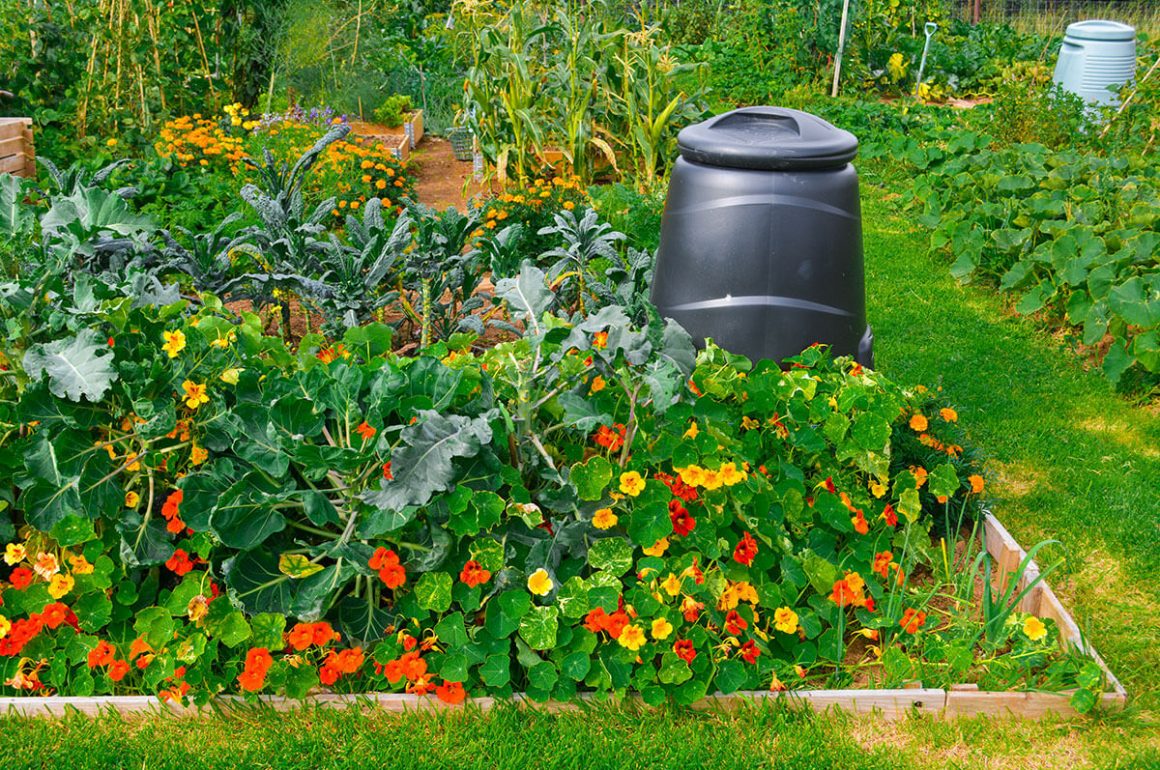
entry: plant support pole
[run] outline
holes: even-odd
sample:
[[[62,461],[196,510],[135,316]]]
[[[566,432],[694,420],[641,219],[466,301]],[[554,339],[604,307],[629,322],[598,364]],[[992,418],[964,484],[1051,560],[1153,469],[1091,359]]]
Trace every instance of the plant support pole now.
[[[831,95],[833,97],[837,97],[838,93],[842,56],[844,48],[850,0],[843,0],[843,5],[840,26],[838,46],[836,54],[834,73]]]

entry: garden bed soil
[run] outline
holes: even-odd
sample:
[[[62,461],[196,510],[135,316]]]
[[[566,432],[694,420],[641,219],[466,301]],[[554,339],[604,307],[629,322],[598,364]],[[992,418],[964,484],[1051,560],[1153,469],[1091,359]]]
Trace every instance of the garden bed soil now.
[[[732,710],[768,700],[823,711],[833,707],[852,712],[878,712],[888,718],[900,718],[916,712],[945,717],[985,715],[1036,719],[1046,715],[1075,716],[1068,693],[1001,691],[983,691],[973,684],[953,685],[947,689],[923,687],[920,681],[901,689],[859,689],[787,691],[779,692],[753,691],[711,695],[692,705],[697,710]],[[202,713],[202,708],[177,704],[150,696],[113,696],[97,697],[55,696],[0,698],[0,711],[26,716],[63,715],[74,711],[91,715],[114,711],[124,714],[161,711],[190,716]],[[1109,690],[1100,696],[1100,705],[1107,709],[1123,709],[1127,699],[1126,691],[1095,650],[1083,638],[1075,622],[1045,581],[1041,581],[1020,601],[1019,610],[1056,621],[1063,641],[1091,655],[1104,671]],[[304,701],[277,696],[261,696],[263,705],[282,712],[302,706],[339,707],[370,705],[392,712],[431,711],[460,708],[443,703],[436,697],[395,693],[346,695],[325,693],[310,696]],[[995,517],[987,513],[983,526],[984,545],[992,558],[1001,584],[1014,574],[1027,554]],[[576,701],[539,703],[517,694],[510,700],[518,705],[553,711],[583,708],[586,701],[597,700],[593,695],[580,695]],[[251,702],[239,696],[223,696],[212,701],[214,710],[242,707]],[[502,698],[483,697],[468,700],[470,707],[486,710],[505,702]],[[1032,560],[1020,576],[1020,590],[1039,576],[1039,568]]]

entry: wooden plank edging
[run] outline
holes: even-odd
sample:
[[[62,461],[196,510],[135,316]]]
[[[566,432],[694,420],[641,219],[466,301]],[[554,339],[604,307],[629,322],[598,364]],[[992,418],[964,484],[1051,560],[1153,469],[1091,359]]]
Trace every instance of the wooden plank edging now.
[[[916,687],[902,689],[754,691],[710,695],[692,705],[692,709],[731,711],[771,701],[821,712],[833,708],[856,713],[877,713],[890,720],[914,713],[926,713],[945,718],[981,715],[1038,719],[1051,712],[1064,717],[1077,715],[1070,703],[1070,693],[982,691],[974,684],[961,684],[945,689]],[[149,695],[129,696],[65,696],[0,698],[0,716],[60,716],[78,712],[92,717],[112,710],[121,714],[168,714],[185,717],[254,706],[253,702],[236,695],[219,696],[208,706],[184,706]],[[397,713],[430,712],[459,708],[439,701],[436,697],[394,693],[337,694],[323,693],[300,700],[270,695],[258,697],[259,705],[281,712],[307,706],[342,708],[363,705]],[[1055,620],[1064,639],[1093,657],[1105,672],[1112,691],[1099,695],[1101,707],[1120,710],[1126,703],[1126,690],[1081,633],[1077,625],[1046,582],[1041,582],[1021,603],[1022,610]],[[1005,574],[1015,570],[1027,554],[994,516],[987,512],[984,521],[984,546]],[[537,702],[519,693],[508,699],[489,697],[469,698],[466,706],[486,711],[504,703],[553,712],[574,710],[607,699],[585,692],[572,701]],[[1020,589],[1041,572],[1032,560],[1023,573]],[[638,695],[625,700],[643,705]]]

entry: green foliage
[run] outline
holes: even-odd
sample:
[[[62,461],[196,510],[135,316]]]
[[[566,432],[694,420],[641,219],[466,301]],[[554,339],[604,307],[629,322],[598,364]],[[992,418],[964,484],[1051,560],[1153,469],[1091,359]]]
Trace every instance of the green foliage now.
[[[389,96],[375,109],[373,114],[376,121],[390,127],[401,126],[406,116],[412,109],[412,101],[410,95],[394,94]]]

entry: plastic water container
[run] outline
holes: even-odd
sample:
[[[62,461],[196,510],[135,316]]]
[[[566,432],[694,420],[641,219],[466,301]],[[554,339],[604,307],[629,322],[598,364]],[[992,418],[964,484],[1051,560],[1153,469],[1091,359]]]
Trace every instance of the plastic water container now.
[[[1090,105],[1118,104],[1117,90],[1134,79],[1136,68],[1136,33],[1133,27],[1119,22],[1104,20],[1087,20],[1068,25],[1053,79],[1065,89],[1078,95]]]
[[[805,112],[775,107],[752,107],[733,111],[681,130],[678,139],[680,156],[672,169],[651,296],[663,316],[678,320],[700,345],[709,337],[726,349],[753,359],[783,360],[816,342],[830,344],[836,354],[852,354],[863,364],[872,365],[872,333],[866,322],[858,176],[851,162],[859,146],[855,136]]]

